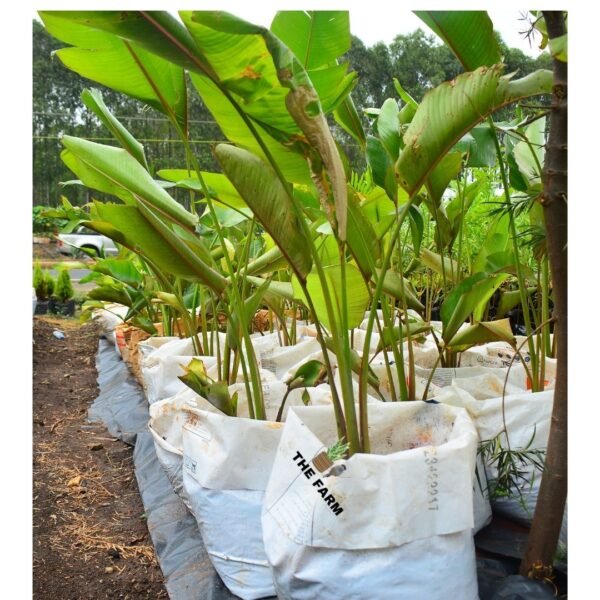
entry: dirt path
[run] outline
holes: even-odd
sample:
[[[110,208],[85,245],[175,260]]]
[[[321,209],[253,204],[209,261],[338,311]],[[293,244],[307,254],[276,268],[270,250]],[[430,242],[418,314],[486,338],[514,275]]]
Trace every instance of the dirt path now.
[[[95,356],[98,344],[98,333],[92,324],[83,326],[72,320],[34,317],[33,340],[33,578],[34,600],[123,598],[130,600],[168,598],[144,519],[143,509],[133,471],[132,448],[111,437],[104,427],[87,423],[87,409],[97,395]],[[67,335],[64,340],[57,340],[52,333],[57,327]]]

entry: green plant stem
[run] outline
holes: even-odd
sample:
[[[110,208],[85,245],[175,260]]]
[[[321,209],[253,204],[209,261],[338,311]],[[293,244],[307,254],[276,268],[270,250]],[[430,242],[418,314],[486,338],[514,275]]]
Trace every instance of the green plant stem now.
[[[532,365],[532,370],[534,374],[534,380],[532,381],[533,391],[538,391],[536,379],[538,368],[533,341],[529,336],[532,328],[529,312],[528,295],[526,289],[526,284],[520,263],[517,239],[517,233],[512,210],[510,210],[511,202],[508,180],[504,165],[503,157],[492,118],[488,116],[488,122],[493,135],[494,142],[500,170],[505,197],[505,201],[509,218],[509,224],[515,258],[515,264],[519,286],[519,291],[528,340],[529,349]]]
[[[232,280],[231,287],[235,305],[238,309],[238,315],[242,330],[242,334],[248,356],[249,375],[247,371],[244,357],[242,361],[242,368],[248,399],[248,404],[254,404],[255,419],[265,420],[264,398],[254,350],[248,332],[248,325],[245,318],[244,305],[237,284],[237,277],[230,259],[222,228],[220,224],[207,186],[202,176],[199,163],[193,154],[188,139],[177,125],[178,131],[197,176],[205,196],[206,203],[212,217],[220,244],[224,251],[224,258]],[[252,388],[252,393],[248,381],[248,374]]]

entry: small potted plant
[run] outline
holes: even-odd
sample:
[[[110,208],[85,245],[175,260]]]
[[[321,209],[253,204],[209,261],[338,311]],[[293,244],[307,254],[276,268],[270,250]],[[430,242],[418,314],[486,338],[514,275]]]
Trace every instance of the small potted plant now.
[[[54,280],[48,271],[43,270],[39,262],[36,262],[33,274],[33,287],[35,290],[37,301],[34,314],[38,315],[47,313],[49,309],[49,304],[50,298],[54,290]]]
[[[69,273],[67,269],[62,269],[59,273],[56,283],[54,293],[55,300],[52,307],[52,313],[67,316],[73,316],[75,312],[75,301],[73,298],[74,292]]]

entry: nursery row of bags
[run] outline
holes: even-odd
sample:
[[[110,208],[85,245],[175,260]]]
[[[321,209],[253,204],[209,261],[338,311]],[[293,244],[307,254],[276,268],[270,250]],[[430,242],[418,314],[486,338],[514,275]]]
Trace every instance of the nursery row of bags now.
[[[138,374],[150,403],[150,427],[160,462],[176,491],[194,515],[213,565],[230,591],[242,598],[259,598],[277,595],[282,598],[445,598],[452,592],[465,599],[478,597],[473,534],[491,521],[489,485],[499,478],[493,456],[476,452],[479,444],[500,438],[508,448],[543,453],[547,442],[553,391],[527,392],[527,379],[522,365],[496,366],[511,356],[508,344],[489,344],[470,353],[471,367],[431,370],[430,339],[415,346],[416,374],[423,386],[430,377],[429,402],[383,402],[369,395],[368,415],[372,454],[356,454],[346,461],[337,450],[338,438],[329,384],[288,392],[287,380],[303,362],[323,355],[310,327],[302,325],[295,346],[283,346],[277,333],[252,335],[265,398],[267,421],[248,419],[242,379],[228,387],[238,394],[238,417],[227,417],[183,384],[179,378],[194,352],[190,339],[151,338],[137,344]],[[540,475],[533,464],[523,466],[519,485],[507,495],[491,498],[494,510],[523,522],[530,521],[536,501]],[[385,385],[384,361],[374,356],[370,365]],[[207,372],[216,374],[215,356],[202,356]],[[546,371],[551,389],[554,365],[548,358]],[[283,399],[287,398],[281,422],[275,421]]]

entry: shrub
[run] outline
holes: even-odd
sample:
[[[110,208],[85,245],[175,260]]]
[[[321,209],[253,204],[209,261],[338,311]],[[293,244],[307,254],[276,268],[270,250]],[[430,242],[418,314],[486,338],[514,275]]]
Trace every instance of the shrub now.
[[[64,269],[60,271],[58,276],[55,288],[55,295],[57,299],[64,303],[74,296],[74,290],[72,285],[70,276],[68,270]]]
[[[53,293],[54,293],[56,281],[55,280],[52,276],[49,271],[46,270],[44,274],[44,279],[46,286],[46,294],[48,298],[52,297]]]
[[[33,286],[35,290],[37,299],[40,300],[46,300],[48,297],[47,284],[47,280],[45,274],[40,265],[38,261],[35,264],[33,275]]]

